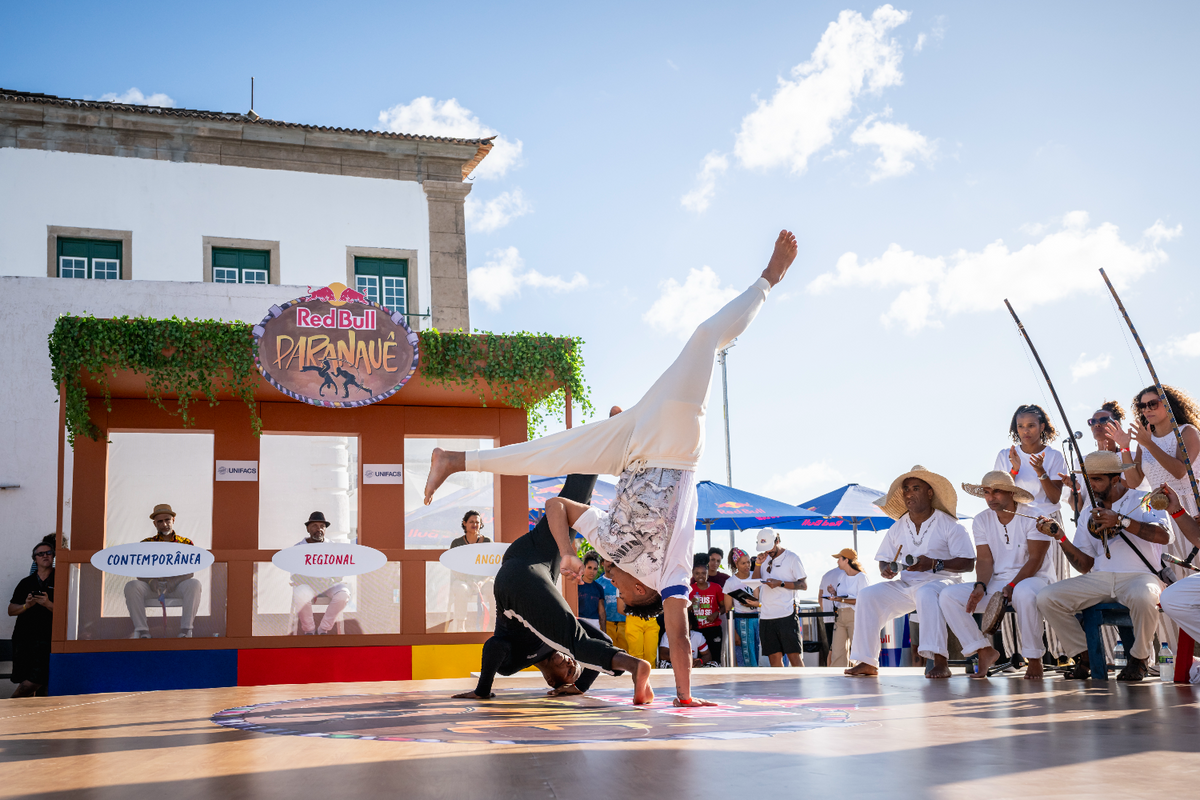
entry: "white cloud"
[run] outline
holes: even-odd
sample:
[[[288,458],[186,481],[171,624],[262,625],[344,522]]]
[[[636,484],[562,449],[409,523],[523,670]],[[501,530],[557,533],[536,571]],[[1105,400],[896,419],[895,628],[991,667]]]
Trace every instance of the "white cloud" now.
[[[175,107],[175,101],[165,93],[156,93],[146,96],[137,87],[132,87],[122,94],[112,93],[107,93],[101,96],[98,100],[124,104],[143,105],[168,108]]]
[[[1167,346],[1167,352],[1171,355],[1189,357],[1200,357],[1200,332],[1195,332],[1184,337],[1173,341]]]
[[[797,467],[785,473],[773,475],[764,485],[760,494],[770,498],[794,504],[799,504],[847,483],[843,474],[824,460],[804,466]]]
[[[911,158],[915,156],[927,161],[932,160],[936,147],[925,136],[903,124],[875,121],[875,115],[871,115],[852,133],[851,140],[860,146],[876,146],[880,152],[880,157],[873,162],[874,169],[870,177],[871,181],[902,176],[912,171],[915,165]]]
[[[946,32],[945,27],[947,17],[943,15],[935,18],[931,32],[927,34],[923,32],[919,34],[916,42],[913,48],[914,53],[918,53],[922,51],[928,43],[941,41],[944,37]]]
[[[406,104],[400,104],[379,113],[379,129],[394,132],[422,135],[461,138],[483,138],[495,136],[494,147],[472,174],[481,179],[501,177],[511,169],[520,165],[523,146],[522,140],[509,140],[482,122],[454,98],[440,102],[431,97],[421,96]]]
[[[1087,353],[1081,353],[1078,359],[1071,367],[1071,372],[1073,381],[1077,381],[1082,378],[1090,376],[1108,368],[1111,362],[1111,356],[1108,354],[1101,355],[1091,359],[1086,359]]]
[[[1169,259],[1159,244],[1182,234],[1182,226],[1168,229],[1160,220],[1144,231],[1140,242],[1123,241],[1115,224],[1103,223],[1091,228],[1087,212],[1075,211],[1063,216],[1058,229],[1047,234],[1038,242],[1012,251],[999,239],[976,252],[961,250],[947,257],[923,257],[892,243],[881,257],[860,261],[856,253],[844,253],[833,271],[820,275],[809,284],[808,291],[818,294],[839,287],[902,288],[901,293],[881,319],[885,325],[902,324],[910,333],[938,323],[934,316],[1000,309],[1003,299],[1010,298],[1021,308],[1048,303],[1079,293],[1100,293],[1105,288],[1096,271],[1102,266],[1116,287],[1122,288]]]
[[[685,340],[690,336],[697,326],[739,293],[733,286],[721,287],[720,277],[707,265],[698,270],[693,267],[682,286],[672,277],[660,283],[661,294],[643,316],[643,320],[659,331],[675,335]]]
[[[493,310],[498,310],[504,300],[520,295],[522,287],[545,289],[558,293],[574,291],[589,286],[587,278],[578,272],[568,281],[558,276],[547,276],[525,266],[517,248],[512,246],[489,253],[490,260],[481,267],[470,270],[468,275],[471,297],[480,300]]]
[[[927,40],[927,34],[923,33],[920,33],[915,44],[913,49],[916,54],[922,51]]]
[[[697,175],[695,188],[681,198],[682,205],[693,212],[700,213],[707,209],[715,193],[716,178],[728,169],[729,162],[726,156],[714,151],[706,155],[703,161],[701,170]]]
[[[490,233],[505,226],[514,219],[532,212],[532,206],[526,201],[520,188],[516,188],[510,192],[505,192],[490,200],[484,202],[469,195],[465,201],[464,208],[466,224],[475,232]]]
[[[902,84],[900,45],[889,36],[890,31],[908,20],[910,13],[885,5],[875,10],[869,20],[856,11],[845,10],[827,28],[809,60],[794,67],[790,79],[780,78],[775,93],[769,100],[759,101],[756,109],[744,118],[735,145],[735,153],[743,166],[750,168],[768,168],[786,165],[794,175],[804,173],[809,158],[833,141],[836,126],[851,113],[856,98],[864,91],[879,93],[885,88]]]

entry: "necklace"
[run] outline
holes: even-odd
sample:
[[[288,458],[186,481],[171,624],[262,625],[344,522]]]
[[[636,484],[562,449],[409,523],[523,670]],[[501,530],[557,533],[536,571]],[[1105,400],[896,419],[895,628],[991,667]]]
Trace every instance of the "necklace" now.
[[[918,531],[916,523],[909,516],[909,522],[913,527],[913,532],[909,534],[913,541],[914,548],[920,547],[932,523],[933,518],[932,516],[923,523],[924,528]]]

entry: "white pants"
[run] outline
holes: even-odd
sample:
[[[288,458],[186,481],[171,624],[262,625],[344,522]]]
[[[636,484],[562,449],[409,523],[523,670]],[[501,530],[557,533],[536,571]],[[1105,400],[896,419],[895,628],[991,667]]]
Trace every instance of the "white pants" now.
[[[123,589],[128,610],[135,632],[148,632],[146,604],[147,599],[156,603],[159,595],[158,588],[142,580],[135,579],[128,582]],[[181,631],[190,631],[193,627],[201,596],[201,584],[196,578],[188,578],[172,585],[175,579],[165,579],[170,590],[165,593],[165,598],[180,599],[182,607],[182,613],[180,625]],[[158,578],[153,583],[158,584]]]
[[[1158,604],[1162,586],[1161,582],[1147,571],[1126,573],[1098,572],[1094,571],[1052,584],[1038,592],[1038,606],[1046,620],[1058,635],[1069,655],[1075,656],[1087,650],[1086,636],[1075,614],[1085,608],[1101,603],[1115,601],[1127,607],[1133,623],[1135,642],[1128,655],[1141,659],[1154,658],[1153,642],[1159,620]]]
[[[1160,598],[1160,604],[1164,612],[1196,641],[1200,641],[1200,574],[1193,574],[1192,576],[1176,582],[1162,591]]]
[[[697,328],[678,357],[636,405],[618,415],[531,441],[487,450],[465,452],[465,470],[509,475],[622,474],[632,463],[641,461],[651,468],[695,470],[703,451],[706,407],[715,365],[715,353],[745,331],[765,301],[770,286],[762,278]]]
[[[873,584],[860,591],[856,599],[854,634],[850,655],[850,660],[878,667],[879,663],[881,629],[892,620],[904,614],[917,611],[920,622],[919,654],[927,658],[937,655],[948,657],[948,643],[947,628],[939,602],[939,594],[947,588],[958,583],[960,579],[956,577],[917,583],[907,583],[895,580]]]
[[[320,591],[306,584],[300,584],[293,587],[293,611],[297,616],[301,633],[312,633],[316,630],[313,609],[313,601],[319,596],[327,599],[328,603],[318,633],[327,633],[332,629],[351,597],[349,586],[344,583],[337,583],[327,589]]]
[[[1035,576],[1023,580],[1014,587],[1011,603],[1016,612],[1021,654],[1030,659],[1040,659],[1045,653],[1043,642],[1044,619],[1037,606],[1037,594],[1048,585],[1045,579]],[[989,638],[984,636],[971,614],[967,613],[966,606],[975,586],[962,583],[948,588],[941,593],[939,600],[941,609],[946,622],[961,642],[963,656],[969,656],[992,644]],[[989,582],[987,593],[976,609],[980,613],[986,608],[991,595],[1002,590],[1009,581],[1001,578]]]

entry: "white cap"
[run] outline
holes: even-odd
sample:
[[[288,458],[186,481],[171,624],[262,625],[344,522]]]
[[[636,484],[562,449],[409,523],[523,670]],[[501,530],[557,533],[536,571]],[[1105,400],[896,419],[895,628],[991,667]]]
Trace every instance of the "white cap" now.
[[[756,543],[756,551],[761,553],[773,549],[778,539],[778,534],[773,528],[764,528],[759,531]]]

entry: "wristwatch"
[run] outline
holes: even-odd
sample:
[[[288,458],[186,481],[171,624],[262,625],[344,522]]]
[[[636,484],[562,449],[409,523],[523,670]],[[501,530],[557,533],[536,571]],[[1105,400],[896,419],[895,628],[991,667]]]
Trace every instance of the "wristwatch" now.
[[[944,560],[935,560],[933,567],[932,572],[936,573],[941,571],[944,567]]]
[[[1126,516],[1122,516],[1120,521],[1121,527],[1125,529],[1129,529],[1132,523],[1132,519]]]

